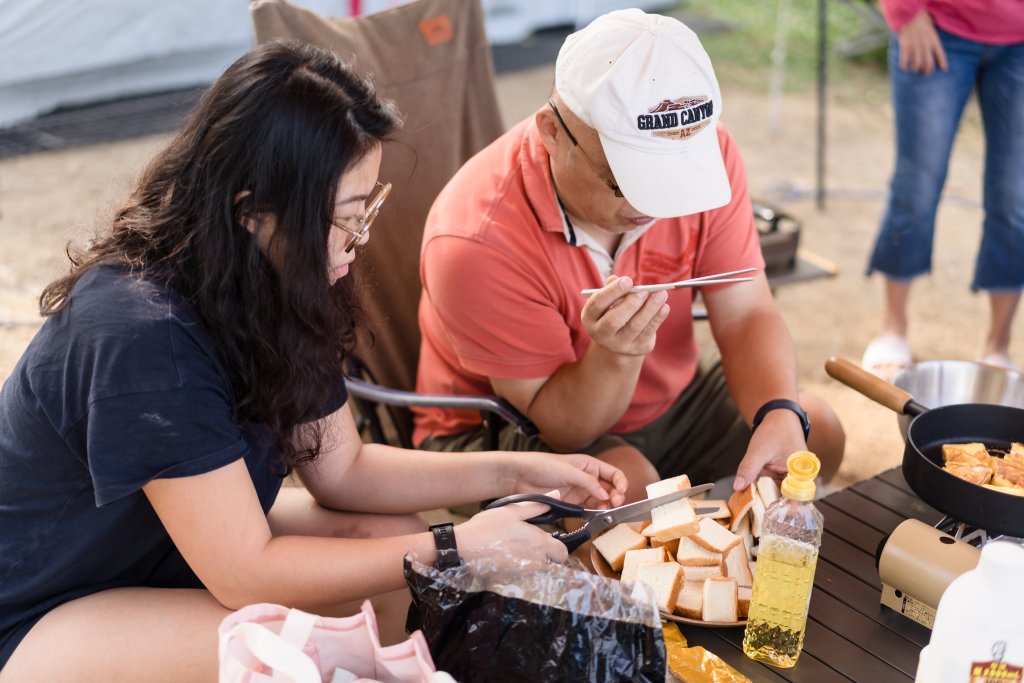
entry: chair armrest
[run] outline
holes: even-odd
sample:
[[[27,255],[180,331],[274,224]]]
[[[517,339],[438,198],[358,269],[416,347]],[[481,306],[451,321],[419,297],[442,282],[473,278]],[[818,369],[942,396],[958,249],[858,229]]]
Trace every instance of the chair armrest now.
[[[497,396],[464,396],[440,394],[425,394],[388,388],[362,380],[352,378],[346,375],[345,380],[346,388],[350,394],[363,399],[386,405],[409,407],[417,406],[472,410],[495,414],[516,428],[519,432],[528,437],[534,437],[540,432],[531,421],[506,400]]]

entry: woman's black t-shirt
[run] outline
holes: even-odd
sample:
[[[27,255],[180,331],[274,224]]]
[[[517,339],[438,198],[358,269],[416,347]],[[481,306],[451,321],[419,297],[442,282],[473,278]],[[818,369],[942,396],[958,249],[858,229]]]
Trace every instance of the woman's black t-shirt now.
[[[234,393],[216,352],[193,308],[168,287],[129,275],[117,266],[93,267],[77,282],[66,310],[47,319],[0,391],[0,669],[29,629],[51,608],[76,598],[110,588],[127,586],[202,587],[177,550],[140,488],[152,479],[198,475],[244,458],[265,513],[269,510],[281,486],[283,465],[267,429],[234,418]],[[338,394],[323,414],[339,409],[347,398],[340,380]]]

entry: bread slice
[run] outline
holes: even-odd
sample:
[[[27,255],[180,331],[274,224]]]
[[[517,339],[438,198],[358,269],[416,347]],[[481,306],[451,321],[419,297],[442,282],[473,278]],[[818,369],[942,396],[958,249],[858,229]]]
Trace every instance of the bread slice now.
[[[650,525],[650,520],[643,520],[639,521],[631,522],[624,523],[638,533],[642,533],[645,528]]]
[[[1000,458],[992,458],[990,464],[993,474],[991,483],[998,486],[1015,487],[1024,487],[1024,468],[1018,467]]]
[[[766,510],[781,495],[777,484],[773,478],[766,476],[757,478],[755,484],[762,503]]]
[[[740,619],[744,619],[748,617],[751,596],[752,592],[752,588],[750,587],[739,586],[737,591],[738,603],[738,614]]]
[[[678,549],[679,538],[668,541],[662,541],[655,538],[651,538],[649,539],[651,547],[661,547],[665,549],[667,554],[666,561],[675,561],[675,557]]]
[[[676,560],[680,565],[687,566],[716,566],[722,563],[723,554],[709,550],[695,542],[692,537],[684,537],[679,539],[676,554]]]
[[[712,622],[738,622],[738,586],[735,577],[722,577],[720,578],[709,578],[704,582],[702,612],[702,620]]]
[[[964,457],[977,460],[983,463],[987,461],[989,454],[984,444],[976,441],[971,443],[951,443],[942,445],[942,453],[944,461],[948,461],[958,458]]]
[[[701,581],[707,578],[719,578],[723,577],[723,569],[721,564],[714,566],[682,566],[684,580],[691,581]]]
[[[701,619],[703,602],[704,581],[684,581],[681,583],[681,588],[678,594],[675,607],[675,614],[693,619]]]
[[[740,525],[749,513],[756,493],[753,484],[740,491],[735,491],[730,497],[727,502],[731,516],[730,530],[735,532]]]
[[[723,554],[723,575],[727,577],[733,577],[737,579],[738,586],[745,587],[752,587],[753,583],[753,576],[751,572],[745,546],[741,543],[735,545]]]
[[[680,566],[675,562],[657,564],[640,564],[637,570],[636,581],[649,587],[654,595],[656,603],[660,610],[671,613],[675,607],[682,580],[682,571]]]
[[[751,509],[751,533],[755,538],[759,538],[762,534],[762,529],[766,507],[759,493],[753,497]]]
[[[664,547],[658,548],[647,548],[630,550],[625,553],[623,566],[620,579],[623,581],[635,581],[637,569],[641,564],[654,564],[668,562]]]
[[[648,547],[646,537],[635,531],[625,524],[619,524],[593,540],[593,545],[600,553],[614,571],[620,571],[623,566],[625,553],[630,550]]]
[[[718,520],[729,520],[731,513],[726,500],[700,500],[695,502],[694,507],[705,508],[718,508],[713,512],[705,513],[698,516]]]
[[[1024,451],[1019,451],[1021,452],[1011,450],[1010,452],[1005,455],[1004,460],[1009,463],[1019,467],[1024,467]],[[1017,446],[1021,444],[1014,443],[1013,446]]]
[[[691,484],[687,475],[683,474],[678,476],[658,481],[646,486],[646,490],[648,498],[655,498],[669,494],[679,490],[691,488]]]
[[[698,544],[711,551],[719,553],[723,553],[734,545],[742,542],[741,538],[724,527],[709,519],[703,518],[699,522],[698,532],[692,535],[692,539]]]
[[[754,540],[750,528],[751,516],[747,515],[736,530],[733,531],[742,539],[742,542],[746,549],[747,558],[751,558],[754,556],[753,552]]]

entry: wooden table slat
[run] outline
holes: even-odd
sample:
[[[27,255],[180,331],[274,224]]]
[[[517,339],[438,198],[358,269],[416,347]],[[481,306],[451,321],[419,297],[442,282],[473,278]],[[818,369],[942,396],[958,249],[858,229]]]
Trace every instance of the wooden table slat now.
[[[879,544],[886,534],[849,515],[826,501],[819,501],[816,505],[825,517],[825,528],[841,538],[874,557]]]
[[[936,510],[917,497],[906,493],[899,488],[888,483],[878,477],[855,484],[852,488],[857,492],[907,518],[917,519],[934,525],[946,515]]]
[[[901,466],[884,472],[878,475],[879,479],[901,489],[909,495],[917,497],[917,494],[912,490],[903,474]]]
[[[881,605],[880,600],[880,593],[829,562],[820,560],[816,569],[814,589],[811,600],[811,609],[815,607],[816,596],[820,592],[825,593],[865,616],[903,636],[920,647],[926,645],[930,637],[930,631]]]
[[[814,620],[808,620],[807,624],[804,648],[804,653],[826,660],[829,666],[852,680],[861,681],[899,681],[913,678],[902,673],[875,654],[848,640]]]
[[[855,578],[867,584],[874,590],[880,592],[881,585],[875,565],[874,556],[854,546],[830,532],[827,526],[823,535],[819,558],[823,558],[840,567]]]
[[[918,654],[915,648],[907,646],[916,644],[824,592],[814,591],[809,614],[810,618],[846,639],[857,644],[869,652],[883,660],[910,678],[914,677],[918,661]]]
[[[825,499],[830,505],[859,520],[884,534],[888,534],[906,519],[890,509],[882,506],[873,500],[851,489],[845,489],[829,496]]]

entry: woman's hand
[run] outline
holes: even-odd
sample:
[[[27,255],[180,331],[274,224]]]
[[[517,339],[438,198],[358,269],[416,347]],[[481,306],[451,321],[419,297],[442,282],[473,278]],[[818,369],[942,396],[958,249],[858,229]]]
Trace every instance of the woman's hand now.
[[[616,507],[624,504],[627,478],[620,469],[587,455],[577,454],[554,454],[534,452],[517,454],[513,493],[546,493],[556,488],[562,500],[588,508],[599,508]]]
[[[480,512],[464,523],[457,526],[455,532],[457,545],[462,556],[467,559],[485,556],[497,550],[508,552],[518,559],[549,560],[563,564],[568,558],[567,546],[541,528],[524,521],[547,512],[548,506],[542,503],[528,502],[511,504]],[[546,490],[547,494],[558,498],[557,491]]]
[[[948,69],[948,61],[932,19],[926,10],[922,10],[900,29],[898,36],[900,50],[899,61],[899,68],[904,71],[911,71],[928,75],[938,68],[944,71]]]

